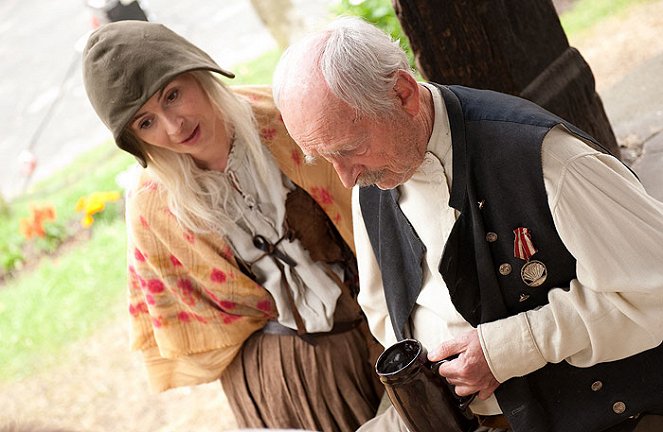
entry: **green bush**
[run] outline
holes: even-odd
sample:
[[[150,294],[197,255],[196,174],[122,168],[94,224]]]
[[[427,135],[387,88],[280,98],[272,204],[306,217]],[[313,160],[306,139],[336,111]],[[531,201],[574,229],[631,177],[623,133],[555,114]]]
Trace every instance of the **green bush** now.
[[[10,274],[24,262],[25,258],[18,241],[14,240],[9,240],[0,244],[0,274]]]
[[[408,57],[411,67],[416,70],[413,54],[407,37],[403,31],[394,10],[390,0],[342,0],[335,8],[334,12],[340,15],[347,15],[358,16],[380,28],[394,39],[398,41]]]

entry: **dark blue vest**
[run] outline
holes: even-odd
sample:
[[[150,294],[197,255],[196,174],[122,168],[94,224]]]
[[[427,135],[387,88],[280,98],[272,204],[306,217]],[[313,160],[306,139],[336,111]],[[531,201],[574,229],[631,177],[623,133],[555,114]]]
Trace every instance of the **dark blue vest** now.
[[[509,316],[547,304],[547,292],[554,287],[566,288],[575,276],[575,261],[558,236],[548,207],[541,163],[541,145],[544,137],[551,128],[561,123],[577,136],[598,146],[592,138],[564,120],[523,99],[499,93],[456,86],[438,86],[443,96],[450,120],[453,158],[452,190],[449,204],[460,213],[447,241],[439,267],[454,305],[464,318],[474,326]],[[495,394],[514,431],[531,432],[545,431],[576,432],[601,431],[643,411],[663,413],[663,349],[659,347],[621,361],[600,364],[590,368],[575,368],[564,362],[551,364],[523,378],[514,378],[500,385]],[[390,317],[398,339],[409,336],[408,319],[422,286],[422,265],[425,247],[399,208],[397,190],[381,191],[375,187],[361,188],[359,195],[363,217],[382,275]],[[528,227],[537,251],[531,258],[545,264],[548,276],[540,286],[530,287],[522,280],[521,271],[525,261],[514,256],[514,228]]]

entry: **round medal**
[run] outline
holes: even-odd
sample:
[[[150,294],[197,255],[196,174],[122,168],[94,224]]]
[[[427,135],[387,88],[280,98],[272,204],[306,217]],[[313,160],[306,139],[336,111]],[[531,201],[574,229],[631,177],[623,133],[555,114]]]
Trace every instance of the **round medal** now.
[[[525,284],[531,287],[537,287],[543,284],[547,277],[547,269],[545,265],[541,262],[537,260],[531,260],[524,264],[521,270],[521,278]]]

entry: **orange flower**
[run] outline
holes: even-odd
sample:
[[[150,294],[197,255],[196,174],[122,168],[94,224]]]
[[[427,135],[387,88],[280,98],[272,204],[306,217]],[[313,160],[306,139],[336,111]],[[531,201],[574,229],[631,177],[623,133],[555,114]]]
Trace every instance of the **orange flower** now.
[[[32,207],[30,216],[28,218],[24,218],[19,221],[19,229],[22,235],[28,240],[34,237],[39,237],[43,238],[47,235],[43,224],[47,222],[56,220],[56,215],[55,208],[51,205],[40,207]]]

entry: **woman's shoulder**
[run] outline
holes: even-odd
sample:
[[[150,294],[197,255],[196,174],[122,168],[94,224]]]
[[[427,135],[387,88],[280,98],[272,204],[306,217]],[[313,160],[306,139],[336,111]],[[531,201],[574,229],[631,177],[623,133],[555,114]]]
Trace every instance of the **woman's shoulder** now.
[[[137,174],[132,183],[127,189],[126,195],[127,219],[131,220],[142,216],[143,218],[149,215],[151,217],[155,214],[159,214],[165,212],[167,208],[167,201],[165,196],[162,192],[160,183],[155,179],[145,170],[141,170],[141,172]]]
[[[271,86],[267,85],[238,85],[229,87],[236,95],[244,98],[249,102],[257,116],[267,114],[273,114],[277,112],[273,99]]]

